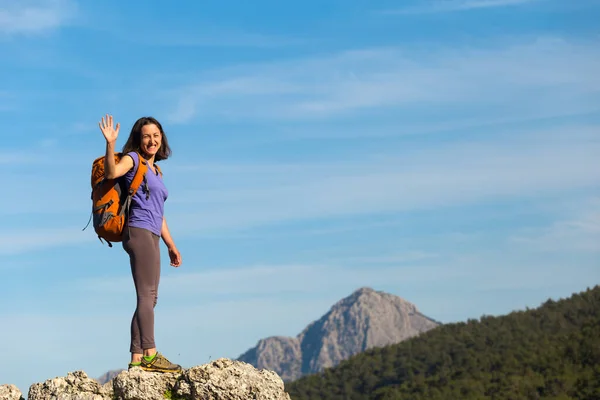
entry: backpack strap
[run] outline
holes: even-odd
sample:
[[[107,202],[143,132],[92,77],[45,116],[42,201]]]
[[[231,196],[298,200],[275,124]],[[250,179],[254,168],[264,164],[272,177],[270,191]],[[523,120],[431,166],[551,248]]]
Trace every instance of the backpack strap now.
[[[131,202],[133,197],[139,188],[142,182],[145,181],[145,175],[148,169],[147,162],[138,152],[136,152],[138,156],[138,164],[134,176],[130,185],[128,189],[128,194],[126,198],[125,203],[122,209],[121,214],[125,214],[127,220],[126,224],[129,236],[130,237],[129,223],[130,209]],[[134,162],[135,165],[135,159]]]
[[[129,194],[132,198],[139,188],[139,187],[143,181],[148,168],[146,160],[138,153],[138,164],[136,172],[129,187]]]

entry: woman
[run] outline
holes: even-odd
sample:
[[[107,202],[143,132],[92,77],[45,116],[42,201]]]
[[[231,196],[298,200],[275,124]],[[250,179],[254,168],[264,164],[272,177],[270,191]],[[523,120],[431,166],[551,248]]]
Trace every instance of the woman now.
[[[140,162],[139,154],[146,160],[148,168],[145,181],[131,200],[128,228],[124,230],[123,247],[130,257],[130,264],[137,296],[137,306],[131,322],[131,340],[130,344],[131,360],[129,367],[139,366],[146,371],[169,372],[182,370],[181,366],[172,363],[157,351],[154,339],[154,308],[157,302],[157,296],[160,277],[160,237],[167,247],[171,265],[178,268],[181,264],[181,256],[170,234],[164,215],[164,203],[169,195],[155,162],[167,159],[171,153],[166,136],[160,123],[152,117],[143,117],[137,120],[133,126],[129,137],[122,150],[123,156],[117,164],[114,159],[115,145],[120,127],[119,122],[113,128],[113,116],[106,115],[99,124],[106,141],[105,176],[109,179],[115,179],[124,176],[129,185]]]

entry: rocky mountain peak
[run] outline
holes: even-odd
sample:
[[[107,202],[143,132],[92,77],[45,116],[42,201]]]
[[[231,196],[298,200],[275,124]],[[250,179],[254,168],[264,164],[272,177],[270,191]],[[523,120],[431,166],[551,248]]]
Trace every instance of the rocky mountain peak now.
[[[296,338],[272,337],[260,340],[257,345],[238,358],[260,368],[272,369],[287,381],[296,379],[303,375],[318,372],[326,368],[334,366],[353,355],[373,347],[383,346],[399,342],[438,326],[437,322],[421,314],[415,305],[397,296],[367,287],[361,287],[337,302],[319,319],[311,323]]]
[[[376,297],[382,293],[368,287],[361,287],[353,292],[348,296],[340,300],[332,306],[332,308],[341,307],[370,299]]]
[[[387,304],[392,304],[408,312],[418,312],[417,307],[413,304],[400,297],[382,291],[378,291],[368,287],[361,287],[353,292],[348,296],[335,303],[331,308],[330,313],[347,309],[359,309],[364,312],[369,312]]]

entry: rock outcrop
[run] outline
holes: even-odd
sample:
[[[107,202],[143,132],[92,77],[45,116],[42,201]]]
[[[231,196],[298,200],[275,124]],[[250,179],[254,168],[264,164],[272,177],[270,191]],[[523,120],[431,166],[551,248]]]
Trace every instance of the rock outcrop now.
[[[295,338],[277,336],[261,339],[255,347],[242,354],[238,359],[261,369],[273,370],[285,381],[292,381],[304,375],[319,372],[326,368],[332,367],[352,356],[373,347],[380,347],[400,342],[441,325],[420,313],[415,305],[397,296],[369,288],[364,286],[333,305],[329,311],[318,320],[310,324]]]
[[[162,400],[166,399],[193,400],[207,399],[216,400],[291,400],[285,390],[283,381],[274,371],[258,370],[248,363],[224,358],[220,358],[207,364],[196,366],[178,373],[157,373],[147,372],[138,367],[122,371],[107,384],[101,385],[97,380],[90,378],[82,371],[69,372],[66,377],[58,377],[34,384],[29,389],[28,400]],[[21,393],[14,385],[0,386],[0,400],[10,399],[21,400]]]
[[[0,385],[0,400],[23,400],[22,394],[21,392],[15,385],[3,384],[4,385]]]
[[[257,371],[252,365],[238,361],[233,361],[225,359],[219,359],[213,363],[188,369],[183,375],[183,379],[179,380],[174,388],[177,396],[187,399],[239,400],[243,399],[268,400],[290,400],[289,394],[285,393],[283,380],[274,372],[267,370]]]
[[[110,388],[103,387],[96,381],[88,377],[85,372],[81,371],[69,372],[66,377],[58,377],[46,380],[45,382],[32,384],[29,389],[28,396],[28,400],[44,400],[48,399],[67,400],[104,400],[112,398]]]

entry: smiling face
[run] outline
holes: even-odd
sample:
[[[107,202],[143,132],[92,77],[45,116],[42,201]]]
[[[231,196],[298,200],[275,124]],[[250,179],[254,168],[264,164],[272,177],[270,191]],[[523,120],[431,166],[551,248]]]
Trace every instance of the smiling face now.
[[[162,135],[160,129],[154,124],[146,124],[141,129],[141,137],[140,148],[141,152],[145,154],[146,158],[149,159],[153,158],[159,150],[161,146],[162,139]]]
[[[145,116],[138,119],[133,125],[129,136],[122,150],[123,153],[135,152],[139,152],[143,157],[151,162],[154,162],[168,159],[171,154],[171,150],[168,141],[167,136],[164,131],[160,122],[153,117],[149,116]]]

